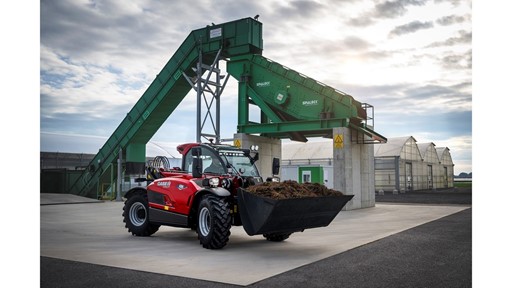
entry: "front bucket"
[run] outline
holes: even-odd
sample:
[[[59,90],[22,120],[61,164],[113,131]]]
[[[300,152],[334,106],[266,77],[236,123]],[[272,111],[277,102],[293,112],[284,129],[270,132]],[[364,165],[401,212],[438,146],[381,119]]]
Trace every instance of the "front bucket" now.
[[[239,188],[238,191],[238,201],[239,211],[244,229],[248,235],[252,235],[272,233],[289,233],[301,231],[305,229],[328,226],[345,205],[352,199],[354,195],[327,196],[317,197],[297,198],[283,199],[277,200],[258,196]]]

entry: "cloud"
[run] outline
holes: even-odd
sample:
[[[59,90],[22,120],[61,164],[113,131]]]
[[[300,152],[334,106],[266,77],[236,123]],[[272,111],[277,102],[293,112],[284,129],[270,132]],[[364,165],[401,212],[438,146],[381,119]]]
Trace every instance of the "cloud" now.
[[[260,15],[259,20],[257,21],[265,22],[270,20],[273,9],[270,7],[275,7],[274,3],[271,5],[266,5],[261,1],[219,1],[214,4],[216,13],[213,13],[214,20],[220,23],[226,22],[240,18],[253,17],[256,15]],[[211,7],[211,2],[205,3],[204,7]],[[182,1],[188,5],[189,2]],[[195,9],[187,9],[192,11]]]
[[[408,6],[423,6],[429,0],[398,0],[394,1],[386,1],[379,3],[374,6],[372,10],[367,11],[363,13],[357,17],[352,17],[347,20],[346,23],[352,26],[361,27],[365,27],[374,24],[379,19],[394,19],[405,15],[408,11]]]
[[[274,16],[280,17],[293,18],[299,18],[305,21],[309,18],[315,18],[319,15],[323,14],[323,13],[327,7],[320,3],[313,1],[301,0],[296,1],[292,1],[287,4],[289,5],[278,7],[275,11]]]
[[[446,100],[461,99],[468,104],[472,103],[471,102],[471,96],[458,90],[459,85],[449,86],[444,86],[432,84],[428,84],[428,85],[413,87],[404,90],[404,94],[411,98],[415,100],[432,100],[436,98],[440,98]],[[460,106],[455,108],[459,111]]]
[[[366,86],[348,85],[344,87],[344,91],[353,96],[359,101],[369,103],[375,107],[375,112],[380,115],[379,118],[383,115],[389,120],[400,122],[405,118],[426,119],[430,119],[432,115],[442,113],[458,113],[467,112],[471,113],[472,105],[471,82],[465,82],[453,85],[444,85],[440,83],[429,83],[424,85],[413,83],[406,83],[390,85],[374,85]],[[412,126],[408,128],[421,131],[424,127],[416,127]],[[383,120],[376,120],[380,123]]]
[[[437,19],[436,22],[438,24],[444,26],[446,26],[454,24],[466,22],[466,21],[471,20],[471,15],[467,14],[462,16],[456,15],[451,15],[442,17]]]
[[[140,96],[147,83],[132,75],[124,74],[110,65],[103,66],[92,63],[84,63],[76,62],[70,58],[59,55],[47,47],[41,46],[41,78],[40,91],[42,100],[41,107],[43,114],[48,115],[59,113],[76,113],[97,115],[101,118],[112,113],[115,108],[121,105],[133,105]]]
[[[451,5],[455,7],[460,5],[462,1],[463,2],[470,2],[472,1],[464,0],[434,0],[435,3],[447,3],[447,2],[451,4]]]
[[[374,17],[381,18],[395,18],[404,15],[407,11],[407,6],[421,6],[425,4],[428,0],[397,0],[395,1],[387,1],[380,3],[375,6]]]
[[[441,58],[441,62],[443,66],[444,67],[448,69],[471,69],[472,67],[472,51],[470,50],[463,54],[457,54],[447,55]]]
[[[428,29],[435,27],[431,21],[426,22],[414,21],[409,23],[395,27],[389,34],[391,37],[394,36],[400,36],[404,34],[414,33],[415,32],[419,30]]]
[[[366,50],[370,45],[367,41],[359,37],[355,36],[349,36],[344,39],[343,39],[342,43],[347,49],[356,50]]]
[[[194,9],[190,9],[189,3],[182,1],[173,1],[171,6],[168,2],[145,1],[125,3],[113,1],[90,2],[74,1],[42,1],[41,6],[41,46],[50,47],[53,52],[67,58],[73,59],[74,63],[93,63],[99,66],[113,65],[122,72],[133,71],[155,75],[159,72],[165,62],[179,46],[192,29],[202,28],[197,26],[201,21],[175,21],[176,17],[169,17],[169,15],[178,16],[182,19],[212,19],[204,16],[211,14],[205,1],[196,1]],[[137,62],[136,59],[149,59],[145,62]],[[204,26],[211,23],[205,20]],[[175,15],[177,11],[181,11],[179,15]],[[223,18],[219,14],[218,19]]]
[[[380,112],[376,117],[376,129],[386,137],[397,137],[409,135],[415,136],[420,134],[419,131],[424,135],[428,135],[428,139],[437,145],[439,140],[445,140],[454,137],[466,136],[470,137],[472,132],[472,115],[471,111],[455,111],[451,112],[442,112],[432,113],[427,117],[420,117],[400,114],[402,117],[393,117],[394,115],[387,112],[385,113]],[[408,106],[404,105],[404,109]]]
[[[451,37],[443,41],[438,41],[431,44],[426,47],[428,48],[440,47],[445,46],[452,46],[460,44],[471,44],[472,40],[472,33],[471,31],[459,30],[458,32],[459,36],[453,37]]]
[[[361,27],[365,27],[370,25],[374,23],[375,21],[371,17],[367,17],[361,16],[362,17],[351,18],[346,21],[347,24],[351,26]]]

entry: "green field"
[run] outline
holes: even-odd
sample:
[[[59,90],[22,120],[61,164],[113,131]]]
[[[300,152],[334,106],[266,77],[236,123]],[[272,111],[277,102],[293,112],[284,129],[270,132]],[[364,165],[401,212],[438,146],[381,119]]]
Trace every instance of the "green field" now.
[[[458,187],[463,188],[472,187],[472,181],[454,181],[454,187]]]

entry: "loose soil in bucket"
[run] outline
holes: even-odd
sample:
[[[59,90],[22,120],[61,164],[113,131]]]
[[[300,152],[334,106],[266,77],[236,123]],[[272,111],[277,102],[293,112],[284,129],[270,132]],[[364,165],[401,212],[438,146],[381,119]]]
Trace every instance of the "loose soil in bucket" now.
[[[297,198],[314,197],[337,196],[343,195],[342,192],[327,188],[325,185],[314,183],[305,183],[301,184],[294,181],[287,180],[289,181],[277,182],[265,182],[261,184],[248,187],[244,190],[258,196],[274,199],[284,199]]]

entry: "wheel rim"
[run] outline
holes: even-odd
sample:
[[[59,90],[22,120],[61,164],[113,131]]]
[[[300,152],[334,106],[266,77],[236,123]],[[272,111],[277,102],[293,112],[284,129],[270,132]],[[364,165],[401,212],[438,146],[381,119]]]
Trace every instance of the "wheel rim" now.
[[[199,217],[199,228],[200,232],[203,236],[207,236],[208,235],[210,231],[211,221],[210,213],[208,209],[209,208],[203,207],[200,212]]]
[[[129,217],[132,224],[136,226],[140,226],[143,225],[146,220],[146,209],[145,207],[142,203],[138,202],[133,204],[130,208],[129,213]]]

